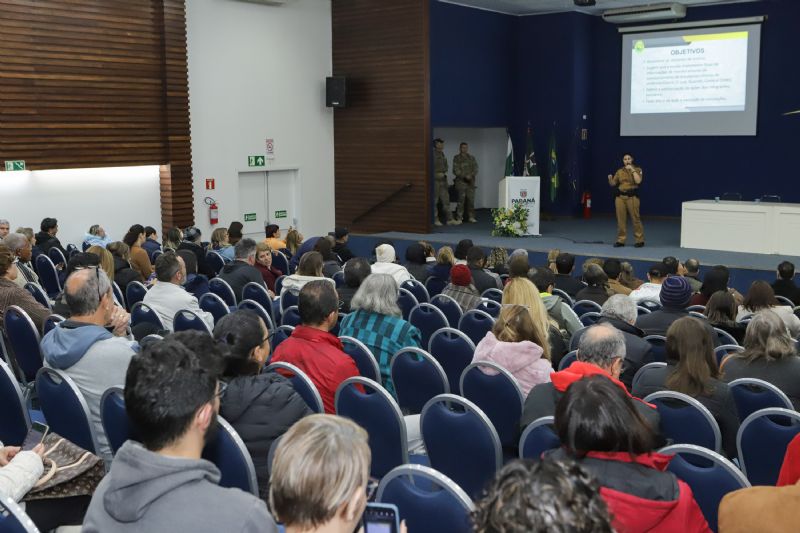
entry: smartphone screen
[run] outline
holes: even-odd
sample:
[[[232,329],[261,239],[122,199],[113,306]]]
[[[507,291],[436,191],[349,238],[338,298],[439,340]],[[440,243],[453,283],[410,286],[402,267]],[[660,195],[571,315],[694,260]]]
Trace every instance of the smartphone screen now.
[[[34,421],[21,447],[23,451],[31,450],[37,445],[42,442],[50,428],[47,425]]]
[[[364,512],[363,521],[365,533],[399,533],[399,515],[397,507],[391,504],[368,503]]]

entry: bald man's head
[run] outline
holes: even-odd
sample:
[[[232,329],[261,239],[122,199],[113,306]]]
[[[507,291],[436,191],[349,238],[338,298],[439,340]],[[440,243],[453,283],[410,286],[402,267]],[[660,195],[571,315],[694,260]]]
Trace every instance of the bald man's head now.
[[[66,279],[65,292],[66,301],[72,315],[83,316],[94,314],[100,306],[103,297],[111,297],[111,283],[106,273],[99,267],[77,269]]]
[[[626,353],[624,335],[611,325],[601,324],[589,327],[580,338],[577,355],[578,360],[593,364],[606,370],[611,370],[618,361],[624,360]]]

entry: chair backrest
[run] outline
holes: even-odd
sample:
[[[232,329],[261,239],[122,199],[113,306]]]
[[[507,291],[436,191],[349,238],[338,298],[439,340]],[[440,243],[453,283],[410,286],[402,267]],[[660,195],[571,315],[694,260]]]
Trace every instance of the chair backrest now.
[[[690,486],[695,500],[698,504],[712,532],[718,530],[718,511],[721,500],[727,493],[751,486],[744,474],[731,462],[719,454],[698,446],[679,444],[660,449],[661,454],[675,454],[667,469]]]
[[[186,309],[177,311],[173,319],[173,329],[175,332],[191,330],[199,331],[212,335],[212,331],[207,324],[196,312]]]
[[[404,348],[395,353],[390,362],[390,373],[399,405],[403,410],[407,410],[413,414],[420,413],[426,402],[438,395],[450,392],[448,379],[442,367],[430,353],[418,348]]]
[[[344,276],[344,272],[345,271],[341,270],[333,273],[331,277],[334,281],[336,285],[337,289],[338,288],[344,285],[345,281]]]
[[[31,294],[38,303],[45,307],[52,312],[52,307],[50,301],[48,297],[42,288],[37,284],[30,282],[26,283],[24,288]]]
[[[732,335],[725,331],[719,328],[713,327],[714,330],[719,340],[720,344],[725,345],[737,345],[738,343]]]
[[[398,507],[400,518],[405,521],[409,531],[417,533],[469,533],[473,531],[470,516],[475,507],[468,495],[453,481],[443,474],[431,468],[420,465],[403,465],[393,469],[382,478],[378,487],[376,497],[376,502],[393,504]]]
[[[735,402],[740,422],[744,420],[753,413],[762,409],[771,408],[782,408],[794,410],[793,405],[786,394],[774,385],[764,380],[752,378],[742,378],[729,382],[728,386]]]
[[[800,413],[795,411],[781,408],[768,408],[757,411],[746,418],[740,426],[737,436],[737,444],[738,456],[742,470],[749,481],[753,485],[768,485],[772,486],[776,484],[786,451],[787,446],[800,431]]]
[[[554,416],[545,416],[537,419],[530,423],[523,431],[519,441],[519,457],[536,461],[540,460],[542,454],[546,451],[557,448],[561,446],[561,442],[553,427],[554,421]]]
[[[400,288],[399,290],[397,303],[401,310],[402,314],[404,320],[408,320],[411,310],[419,303],[414,295],[408,289]]]
[[[744,347],[738,345],[732,344],[726,344],[718,346],[714,350],[718,365],[719,366],[721,365],[723,360],[731,353],[740,353],[744,351]]]
[[[776,300],[782,305],[784,306],[788,306],[792,308],[794,308],[794,303],[788,298],[784,296],[779,295],[775,295]]]
[[[198,302],[201,309],[212,314],[212,315],[216,324],[221,318],[230,313],[230,309],[229,307],[222,298],[212,292],[208,292],[200,297]]]
[[[54,265],[57,266],[59,265],[66,266],[67,262],[65,255],[61,251],[61,250],[56,247],[51,247],[48,251],[47,255]]]
[[[259,302],[249,299],[243,299],[237,307],[240,310],[248,310],[257,314],[264,322],[269,332],[272,333],[275,331],[275,326],[267,309],[262,306]]]
[[[502,304],[493,300],[484,298],[478,306],[476,306],[475,310],[483,311],[490,315],[495,320],[499,315],[502,309]]]
[[[401,289],[405,289],[413,294],[418,303],[423,302],[430,302],[430,296],[424,284],[419,281],[415,279],[411,279],[403,282],[400,287]]]
[[[600,319],[602,315],[598,312],[593,311],[589,311],[584,313],[580,316],[580,321],[583,326],[586,327],[596,324]]]
[[[465,333],[450,327],[437,330],[431,335],[428,346],[428,351],[440,364],[447,376],[450,392],[456,392],[460,390],[460,381],[462,373],[473,360],[475,349],[475,344]]]
[[[576,314],[580,317],[585,313],[589,312],[593,312],[600,313],[602,308],[599,304],[593,301],[589,300],[580,300],[575,302],[572,306],[572,308]]]
[[[57,327],[59,323],[64,321],[66,319],[62,316],[57,314],[50,314],[44,321],[42,327],[42,336],[46,335],[50,331],[56,327]]]
[[[660,391],[651,394],[644,398],[645,402],[655,404],[660,417],[660,428],[663,436],[670,439],[676,444],[692,444],[704,447],[715,452],[719,452],[721,447],[721,434],[718,424],[709,410],[698,401],[688,395],[672,391]]]
[[[638,305],[647,309],[651,311],[656,311],[662,308],[661,304],[652,300],[640,300]]]
[[[97,437],[90,416],[90,411],[83,395],[73,381],[62,371],[45,367],[40,369],[36,377],[36,388],[44,416],[51,430],[66,438],[86,450],[97,454],[99,450]]]
[[[280,293],[279,308],[282,313],[290,307],[297,306],[299,303],[299,292],[294,292],[288,289]],[[277,290],[277,283],[276,288]]]
[[[500,440],[496,431],[486,414],[473,402],[452,394],[441,394],[428,401],[422,409],[420,422],[421,432],[432,467],[450,477],[468,494],[477,497],[502,465],[502,453]]]
[[[237,300],[235,293],[229,284],[223,279],[216,277],[209,280],[209,291],[217,295],[230,307],[236,306]]]
[[[131,325],[135,326],[141,323],[150,323],[157,327],[161,330],[165,330],[166,328],[158,314],[144,302],[140,301],[135,303],[131,309]]]
[[[436,295],[440,294],[444,289],[447,285],[447,280],[434,276],[429,276],[425,282],[425,287],[429,295],[429,299]]]
[[[454,298],[449,296],[442,294],[431,297],[431,304],[440,309],[447,319],[449,327],[456,328],[463,313],[461,308]]]
[[[651,313],[651,310],[641,305],[637,305],[636,310],[637,308],[637,315],[639,316],[649,314]]]
[[[205,257],[206,263],[215,273],[219,273],[225,265],[225,260],[220,254],[215,251],[209,251]]]
[[[519,428],[523,405],[525,399],[516,380],[510,372],[496,363],[486,362],[475,362],[466,367],[460,377],[460,387],[461,395],[476,404],[486,415],[492,423],[504,448],[513,450],[518,444]],[[493,374],[486,373],[487,370]]]
[[[9,365],[0,360],[0,403],[3,407],[0,411],[0,440],[7,446],[19,446],[23,441],[30,427],[30,419],[25,400],[16,378]]]
[[[124,392],[122,388],[117,387],[113,387],[106,390],[101,397],[100,408],[101,421],[112,452],[115,455],[117,451],[123,444],[128,439],[139,440],[133,424],[129,418],[125,407]]]
[[[552,295],[556,296],[560,296],[570,307],[575,303],[573,298],[566,293],[566,292],[562,290],[557,288],[553,288]]]
[[[255,468],[250,454],[241,438],[231,425],[219,415],[217,419],[219,427],[213,438],[208,441],[203,450],[202,457],[215,464],[220,471],[221,476],[218,485],[227,488],[236,488],[252,494],[258,497],[259,494]]]
[[[282,295],[282,289],[284,280],[286,277],[286,275],[283,275],[276,278],[275,283],[275,289],[273,292],[278,295]]]
[[[558,370],[561,371],[567,368],[574,362],[577,360],[577,350],[572,350],[563,356],[559,363]]]
[[[61,292],[61,286],[57,270],[55,266],[48,256],[44,254],[41,254],[35,258],[35,267],[41,284],[47,293],[49,297],[54,297]]]
[[[497,303],[502,303],[503,291],[499,289],[495,288],[489,288],[484,290],[480,297],[488,299]]]
[[[21,376],[23,383],[28,383],[34,380],[37,373],[43,364],[43,357],[40,347],[40,335],[32,320],[24,310],[17,306],[13,305],[7,308],[4,315],[4,328],[10,347],[10,351],[23,375]]]
[[[707,321],[707,317],[701,312],[695,311],[689,311],[688,315],[705,321]]]
[[[241,296],[242,300],[252,300],[260,304],[265,310],[270,311],[272,307],[272,301],[266,288],[262,283],[250,282],[243,287]]]
[[[427,303],[419,303],[409,314],[408,322],[415,326],[420,330],[421,336],[421,346],[428,346],[432,334],[439,329],[450,326],[448,320],[444,313],[435,305]]]
[[[114,297],[117,304],[124,309],[127,309],[124,296],[121,289],[118,284],[114,281],[112,281],[112,288]]]
[[[319,392],[315,385],[305,372],[296,366],[285,362],[276,362],[266,366],[265,371],[274,371],[283,370],[282,375],[289,375],[289,379],[295,390],[303,399],[312,411],[319,413],[324,413],[324,406]]]
[[[573,333],[570,338],[569,346],[569,350],[576,350],[578,346],[580,338],[589,326],[584,326]]]
[[[378,383],[382,382],[379,365],[374,355],[368,347],[361,341],[352,337],[344,336],[339,338],[343,346],[344,352],[353,359],[362,377],[367,378]]]
[[[273,354],[278,345],[285,340],[290,337],[295,327],[286,325],[282,325],[275,329],[275,334],[272,341],[272,349]]]
[[[19,505],[11,496],[5,496],[0,501],[0,529],[5,533],[40,533],[40,531],[31,519]]]
[[[645,374],[656,369],[663,368],[667,366],[667,362],[652,362],[644,365],[637,370],[632,380],[631,385],[631,390],[634,390],[639,382]]]
[[[702,314],[705,310],[705,306],[703,305],[691,305],[687,307],[686,306],[686,310],[690,312],[697,312]]]
[[[291,274],[289,261],[285,255],[279,251],[272,251],[272,266],[281,271],[285,275]]]
[[[135,304],[142,301],[147,293],[147,289],[145,285],[138,281],[130,281],[126,287],[126,294],[125,300],[130,311]]]
[[[284,309],[281,318],[281,325],[289,325],[295,327],[301,324],[301,319],[298,306],[295,305]]]
[[[362,377],[352,377],[343,381],[336,390],[335,399],[336,414],[353,420],[367,431],[372,455],[370,476],[380,479],[394,467],[408,463],[406,427],[401,411],[394,399],[378,382]],[[357,384],[364,388],[363,392],[358,389]]]
[[[458,325],[458,329],[467,335],[472,342],[476,345],[480,342],[493,327],[495,323],[495,319],[485,311],[474,309],[464,313]]]
[[[152,264],[156,264],[155,263],[159,256],[163,255],[163,250],[157,249],[152,252],[150,256],[151,262]]]
[[[651,354],[654,360],[660,362],[666,362],[666,337],[659,335],[648,335],[643,338],[651,345]]]

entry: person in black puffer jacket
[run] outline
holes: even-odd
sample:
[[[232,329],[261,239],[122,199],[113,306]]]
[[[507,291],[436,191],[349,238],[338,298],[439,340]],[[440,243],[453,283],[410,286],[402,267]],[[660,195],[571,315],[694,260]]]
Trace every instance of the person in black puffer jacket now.
[[[274,441],[283,434],[298,420],[313,413],[285,377],[273,372],[261,373],[270,351],[268,331],[262,319],[250,311],[242,310],[227,315],[218,321],[214,329],[214,339],[227,346],[226,367],[223,378],[229,384],[221,401],[220,415],[232,425],[244,442],[252,458],[256,471],[260,496],[265,499],[269,492],[268,453]]]
[[[139,272],[133,269],[130,264],[129,247],[121,241],[109,243],[107,250],[113,255],[115,273],[114,274],[114,280],[120,288],[123,294],[126,294],[127,285],[132,281],[144,282],[145,281]]]

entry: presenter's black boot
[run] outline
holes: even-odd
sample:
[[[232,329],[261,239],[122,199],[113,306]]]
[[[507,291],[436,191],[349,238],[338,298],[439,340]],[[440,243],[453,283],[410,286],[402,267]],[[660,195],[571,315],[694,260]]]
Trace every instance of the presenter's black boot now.
[[[645,243],[643,242],[639,242],[639,243],[634,244],[635,248],[640,248],[645,246]]]
[[[625,245],[625,243],[619,242],[615,242],[613,246],[614,247],[616,248],[620,247],[624,247]]]

